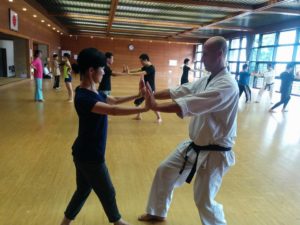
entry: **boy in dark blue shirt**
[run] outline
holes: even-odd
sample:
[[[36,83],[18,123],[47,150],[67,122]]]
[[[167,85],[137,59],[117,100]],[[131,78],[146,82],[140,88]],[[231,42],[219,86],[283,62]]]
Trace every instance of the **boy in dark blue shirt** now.
[[[241,98],[242,93],[245,92],[246,100],[246,104],[249,101],[251,101],[251,91],[249,85],[250,77],[250,73],[248,71],[248,65],[244,63],[242,72],[239,73],[239,79],[238,83],[239,87],[239,95]]]
[[[102,93],[98,93],[96,86],[101,80],[104,74],[103,68],[106,64],[105,55],[94,48],[89,48],[81,51],[77,60],[81,77],[81,81],[80,86],[76,88],[75,99],[75,108],[79,118],[79,126],[78,135],[72,147],[72,151],[76,172],[76,178],[77,188],[65,212],[65,217],[60,225],[69,225],[80,211],[92,189],[98,197],[110,222],[116,225],[130,225],[122,219],[117,206],[115,195],[115,191],[108,172],[105,162],[105,154],[108,122],[107,115],[129,115],[149,111],[148,102],[146,99],[146,106],[141,108],[131,107],[120,107],[115,105],[136,99],[142,96],[142,93],[145,93],[145,87],[142,79],[140,83],[140,92],[136,95],[124,97],[119,97],[107,96]]]
[[[283,107],[282,112],[287,112],[286,107],[290,99],[291,92],[292,90],[292,86],[294,79],[295,78],[293,73],[295,65],[294,63],[288,63],[285,72],[281,73],[280,77],[281,81],[281,85],[280,89],[281,97],[280,101],[273,106],[269,111],[270,112],[276,112],[273,110],[282,104],[283,104]]]

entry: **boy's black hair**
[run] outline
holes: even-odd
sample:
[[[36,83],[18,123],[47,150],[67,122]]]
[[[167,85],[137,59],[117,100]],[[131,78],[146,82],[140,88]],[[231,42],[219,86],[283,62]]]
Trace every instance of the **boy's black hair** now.
[[[78,56],[77,61],[79,69],[81,75],[84,75],[88,69],[92,67],[92,68],[97,69],[100,67],[104,67],[106,64],[106,58],[104,54],[96,49],[97,48],[86,48],[81,51]]]
[[[243,71],[244,70],[248,68],[248,65],[247,64],[243,64],[242,69],[243,67]]]
[[[144,53],[140,55],[139,58],[140,59],[144,61],[150,61],[150,59],[148,55]]]
[[[34,57],[38,57],[39,54],[43,52],[40,50],[35,50],[34,55]]]
[[[113,56],[113,53],[109,52],[106,52],[105,55],[106,58],[109,59]]]
[[[184,64],[186,64],[191,60],[189,58],[185,58],[184,60]]]
[[[70,58],[70,54],[68,53],[64,53],[63,56],[68,58],[69,60]]]

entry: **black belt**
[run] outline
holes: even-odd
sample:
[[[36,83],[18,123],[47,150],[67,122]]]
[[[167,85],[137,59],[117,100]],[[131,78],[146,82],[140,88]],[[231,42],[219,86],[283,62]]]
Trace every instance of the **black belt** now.
[[[222,151],[222,152],[231,150],[231,147],[224,147],[217,145],[213,145],[199,146],[197,145],[193,142],[191,142],[187,148],[186,153],[184,159],[185,160],[181,169],[179,173],[180,175],[184,171],[188,157],[188,152],[192,149],[197,153],[196,158],[191,171],[186,180],[187,184],[191,182],[196,171],[198,158],[200,151]]]

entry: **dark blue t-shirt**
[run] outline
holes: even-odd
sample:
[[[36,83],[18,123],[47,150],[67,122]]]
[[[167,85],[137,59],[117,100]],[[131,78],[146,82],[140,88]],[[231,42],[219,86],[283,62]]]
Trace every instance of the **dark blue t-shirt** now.
[[[105,162],[105,153],[107,134],[107,115],[102,115],[91,112],[92,109],[97,102],[106,102],[107,95],[101,93],[97,94],[96,93],[84,88],[77,87],[75,91],[75,101],[74,99],[75,108],[79,118],[79,124],[78,135],[72,147],[74,159],[79,161],[88,162]]]
[[[243,85],[249,85],[250,75],[250,73],[248,72],[240,72],[239,75],[239,83]]]
[[[294,77],[293,73],[284,72],[282,73],[281,73],[280,77],[281,81],[281,85],[280,92],[283,94],[290,95],[292,90],[292,85],[295,77]]]
[[[146,71],[146,76],[145,74],[144,79],[145,83],[147,83],[148,82],[152,89],[152,91],[155,91],[155,67],[152,65],[148,65],[150,66],[145,66],[141,68],[142,71]]]

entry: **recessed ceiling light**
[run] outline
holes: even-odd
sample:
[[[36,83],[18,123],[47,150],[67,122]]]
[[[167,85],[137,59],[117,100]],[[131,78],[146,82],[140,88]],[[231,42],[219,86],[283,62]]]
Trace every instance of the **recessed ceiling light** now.
[[[46,20],[41,20],[42,23],[46,22],[44,21]]]
[[[63,35],[63,33],[59,33],[62,35]]]
[[[9,2],[13,2],[13,0],[9,0]]]
[[[51,29],[56,30],[56,28],[54,27]]]
[[[72,35],[68,35],[71,37],[72,37]]]
[[[51,27],[51,25],[49,24],[46,26]]]
[[[91,36],[91,39],[93,39],[93,36]]]
[[[112,40],[115,38],[111,37],[111,41]]]
[[[34,14],[33,17],[36,18],[38,16]]]
[[[22,8],[23,11],[27,11],[27,8]]]
[[[58,33],[61,31],[57,30]]]

